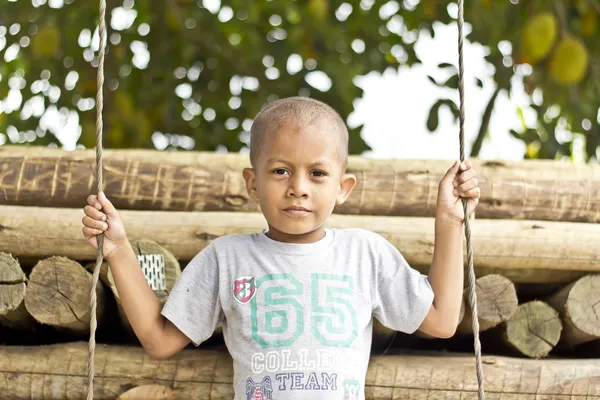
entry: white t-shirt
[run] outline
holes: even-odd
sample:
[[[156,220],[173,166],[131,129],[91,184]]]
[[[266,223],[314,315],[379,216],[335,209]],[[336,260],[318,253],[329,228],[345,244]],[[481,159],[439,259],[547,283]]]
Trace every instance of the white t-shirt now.
[[[200,252],[185,268],[170,294],[162,313],[197,345],[211,337],[218,323],[222,322],[224,339],[234,363],[234,380],[235,400],[262,399],[266,400],[299,399],[347,400],[364,399],[364,383],[370,355],[373,316],[389,328],[407,333],[416,332],[433,303],[433,292],[426,276],[411,268],[395,246],[378,234],[362,229],[343,229],[327,228],[325,237],[317,242],[308,244],[283,243],[271,239],[263,232],[229,235],[218,238]]]

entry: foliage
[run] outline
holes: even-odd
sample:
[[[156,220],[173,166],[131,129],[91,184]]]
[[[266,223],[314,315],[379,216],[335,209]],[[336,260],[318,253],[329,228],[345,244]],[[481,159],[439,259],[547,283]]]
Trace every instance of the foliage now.
[[[361,1],[317,0],[260,1],[222,0],[170,0],[158,1],[108,0],[107,21],[110,26],[105,64],[104,147],[157,147],[155,132],[162,132],[163,146],[215,150],[221,145],[236,152],[248,143],[249,122],[267,100],[295,95],[309,95],[333,105],[345,119],[353,110],[353,101],[363,94],[353,81],[356,76],[420,62],[413,47],[424,30],[433,35],[433,22],[454,23],[455,4],[447,0]],[[486,110],[474,151],[480,150],[498,91],[509,91],[514,80],[524,76],[527,90],[535,100],[539,125],[511,133],[528,144],[528,157],[552,158],[562,154],[570,155],[572,140],[556,141],[556,131],[568,129],[587,135],[587,154],[593,157],[600,142],[600,130],[596,115],[600,101],[598,62],[600,50],[594,25],[598,18],[597,0],[520,1],[498,0],[467,0],[465,19],[473,28],[467,39],[490,47],[487,61],[494,66],[497,88]],[[87,147],[95,146],[96,87],[98,4],[92,0],[16,0],[0,2],[0,55],[10,60],[0,65],[0,98],[23,96],[18,110],[0,109],[0,132],[8,132],[11,142],[59,143],[54,134],[48,134],[43,114],[54,107],[64,115],[77,111],[82,129],[79,143]],[[555,83],[549,73],[550,56],[534,64],[531,75],[520,52],[521,34],[529,17],[545,10],[559,16],[559,36],[570,32],[583,40],[591,61],[583,81],[566,86]],[[440,99],[433,103],[427,127],[435,132],[439,108],[447,107],[458,116],[458,107],[452,99]],[[360,126],[350,131],[350,153],[357,154],[369,148],[360,136]],[[439,86],[458,87],[456,74]],[[116,16],[135,15],[118,26]],[[455,66],[446,64],[438,67],[456,71]],[[512,52],[506,52],[506,43],[511,43]]]
[[[523,129],[519,132],[511,130],[511,134],[516,138],[524,141],[527,146],[526,158],[558,158],[562,156],[572,157],[575,135],[584,136],[587,160],[598,159],[597,150],[600,143],[600,48],[598,23],[600,19],[600,2],[596,0],[558,0],[554,1],[540,0],[466,0],[465,20],[472,25],[472,31],[466,38],[472,42],[481,43],[490,49],[485,59],[494,67],[494,79],[498,88],[492,95],[484,116],[476,143],[481,142],[487,131],[487,112],[492,109],[499,90],[509,93],[515,81],[523,80],[526,91],[532,99],[532,107],[537,116],[537,124],[533,128],[523,123]],[[537,16],[550,14],[555,18],[558,32],[548,53],[538,60],[528,53],[529,38],[538,43],[538,48],[545,47],[543,30],[537,29],[538,37],[528,36],[528,23]],[[562,39],[575,38],[584,45],[587,52],[587,63],[583,79],[569,84],[561,83],[560,76],[567,74],[570,66],[576,64],[575,59],[557,53]],[[439,106],[452,101],[448,99],[440,99],[432,106],[430,118],[435,119]],[[442,86],[456,88],[457,76],[453,75]],[[458,118],[457,107],[453,104],[450,108]],[[441,68],[454,67],[440,64]],[[475,153],[479,147],[474,146]]]

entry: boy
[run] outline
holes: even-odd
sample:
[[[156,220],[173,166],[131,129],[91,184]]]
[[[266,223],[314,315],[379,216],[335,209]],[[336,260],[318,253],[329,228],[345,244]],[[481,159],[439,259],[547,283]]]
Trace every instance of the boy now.
[[[90,244],[97,248],[96,234],[104,232],[104,256],[110,265],[125,312],[140,342],[154,359],[167,359],[193,341],[196,346],[211,336],[218,323],[222,321],[224,338],[234,361],[234,381],[235,399],[364,399],[364,381],[369,359],[373,316],[389,328],[409,333],[419,330],[431,336],[446,338],[452,336],[457,325],[463,289],[462,225],[464,218],[461,196],[469,198],[468,215],[474,210],[481,196],[471,163],[454,163],[440,182],[435,223],[435,246],[432,265],[427,277],[408,266],[400,251],[381,236],[363,229],[325,229],[324,224],[336,205],[344,202],[356,184],[356,176],[346,173],[348,132],[341,117],[326,104],[307,98],[288,98],[271,103],[258,114],[251,129],[250,167],[243,170],[248,196],[259,203],[269,228],[262,232],[224,236],[213,241],[187,265],[163,308],[146,282],[117,212],[103,193],[89,197],[85,212],[83,234]]]

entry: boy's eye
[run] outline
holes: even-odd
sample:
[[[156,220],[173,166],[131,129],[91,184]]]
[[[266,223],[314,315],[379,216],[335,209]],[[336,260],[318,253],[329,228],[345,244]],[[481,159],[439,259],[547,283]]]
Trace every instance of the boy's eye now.
[[[271,172],[277,175],[283,175],[289,172],[287,170],[282,168],[278,168],[278,169],[271,170],[273,171]],[[312,171],[311,174],[316,177],[324,177],[328,175],[325,172],[321,171]]]

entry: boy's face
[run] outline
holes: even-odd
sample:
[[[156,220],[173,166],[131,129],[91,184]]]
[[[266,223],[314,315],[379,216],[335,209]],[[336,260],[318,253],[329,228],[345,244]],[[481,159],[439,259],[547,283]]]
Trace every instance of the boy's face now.
[[[244,176],[250,197],[258,201],[269,226],[269,236],[273,239],[286,242],[310,243],[323,238],[324,224],[336,205],[343,203],[356,183],[356,178],[350,174],[342,174],[342,160],[338,154],[339,142],[337,135],[329,132],[327,125],[321,123],[314,126],[299,128],[295,125],[285,125],[276,133],[267,135],[253,169],[248,168],[244,170]]]

